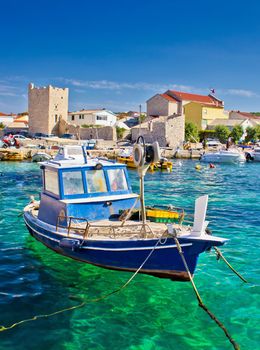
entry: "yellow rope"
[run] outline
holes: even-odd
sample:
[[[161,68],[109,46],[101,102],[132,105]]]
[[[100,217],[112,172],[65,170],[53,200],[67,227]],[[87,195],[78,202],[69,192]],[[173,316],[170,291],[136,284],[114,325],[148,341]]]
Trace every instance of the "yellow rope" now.
[[[129,279],[122,286],[115,290],[97,298],[91,299],[83,302],[77,305],[76,305],[62,309],[59,310],[52,313],[36,315],[31,318],[26,319],[16,322],[9,326],[0,326],[0,332],[6,331],[11,329],[17,326],[28,322],[35,321],[38,319],[51,317],[59,314],[77,309],[84,307],[86,304],[94,302],[98,302],[105,299],[113,294],[117,293],[126,287],[134,278],[142,268],[144,265],[148,260],[154,251],[161,240],[161,237],[156,243],[145,259],[139,267]]]
[[[180,255],[187,273],[189,277],[189,279],[192,285],[198,301],[199,305],[216,323],[224,332],[226,336],[230,342],[233,346],[235,350],[239,350],[240,346],[236,343],[229,333],[225,327],[216,317],[206,306],[203,302],[198,291],[194,282],[185,258],[180,244],[176,236],[174,236],[174,239],[176,243],[178,251]]]

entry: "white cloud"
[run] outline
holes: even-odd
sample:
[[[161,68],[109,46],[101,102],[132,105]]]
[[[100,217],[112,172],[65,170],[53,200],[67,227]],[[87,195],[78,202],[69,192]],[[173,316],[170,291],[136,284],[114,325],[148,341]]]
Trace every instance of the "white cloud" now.
[[[94,89],[98,90],[101,89],[114,91],[118,92],[124,89],[135,90],[150,91],[156,93],[156,92],[160,93],[165,91],[169,89],[200,94],[208,94],[211,90],[208,88],[204,88],[178,84],[167,84],[140,82],[120,82],[105,80],[86,80],[88,81],[73,79],[60,78],[64,83],[81,89],[77,91],[83,93],[84,89]],[[259,94],[251,90],[231,88],[232,89],[216,89],[216,93],[220,95],[226,95],[246,97],[250,98],[253,97],[259,97]]]
[[[257,97],[258,95],[257,93],[249,90],[239,89],[228,89],[226,92],[226,94],[236,96],[247,97],[251,98],[249,97]]]
[[[5,81],[1,81],[0,84],[0,95],[3,96],[10,96],[15,97],[13,96],[18,96],[17,90],[18,92],[18,87],[7,84]]]
[[[105,80],[93,80],[85,81],[74,79],[59,78],[65,83],[79,88],[93,89],[97,89],[116,90],[116,91],[124,89],[137,90],[151,91],[160,92],[170,89],[175,89],[185,91],[189,91],[200,90],[202,89],[196,89],[190,86],[174,84],[160,84],[156,83],[138,82],[133,83],[131,82],[120,82]]]

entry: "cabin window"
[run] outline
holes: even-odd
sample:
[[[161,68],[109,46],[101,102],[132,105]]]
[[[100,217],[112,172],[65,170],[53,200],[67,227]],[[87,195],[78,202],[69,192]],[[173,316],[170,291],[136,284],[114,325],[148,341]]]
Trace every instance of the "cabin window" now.
[[[86,179],[88,188],[88,192],[90,193],[107,192],[107,188],[104,174],[103,170],[88,170],[86,173]]]
[[[107,170],[109,180],[111,191],[121,191],[128,190],[127,181],[126,182],[125,174],[123,169],[109,169],[111,170]]]
[[[44,172],[45,186],[45,190],[46,190],[54,194],[59,195],[59,188],[58,177],[58,173],[53,171],[51,171],[47,169],[46,168]]]
[[[84,189],[83,184],[82,175],[81,171],[71,171],[69,172],[63,172],[62,174],[64,193],[64,195],[82,194],[84,193]]]

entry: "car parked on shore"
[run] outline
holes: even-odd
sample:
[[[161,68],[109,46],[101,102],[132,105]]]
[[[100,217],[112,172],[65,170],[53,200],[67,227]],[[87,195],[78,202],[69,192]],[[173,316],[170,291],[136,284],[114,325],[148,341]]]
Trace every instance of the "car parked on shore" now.
[[[27,137],[26,137],[23,135],[19,134],[16,134],[12,136],[17,139],[19,141],[28,141],[31,139]]]
[[[59,137],[65,139],[70,139],[75,140],[76,139],[75,135],[67,133],[66,133],[61,136]]]
[[[218,139],[210,139],[210,138],[206,140],[206,145],[209,147],[217,147],[222,145]]]
[[[56,137],[56,135],[52,134],[39,133],[35,133],[34,135],[33,133],[33,137],[34,139],[38,139],[51,138]]]

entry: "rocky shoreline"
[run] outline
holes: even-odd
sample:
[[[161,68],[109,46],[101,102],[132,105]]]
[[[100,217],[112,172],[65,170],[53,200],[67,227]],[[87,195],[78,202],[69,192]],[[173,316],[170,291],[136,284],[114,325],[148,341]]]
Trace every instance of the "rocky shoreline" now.
[[[0,160],[5,161],[16,161],[29,160],[38,152],[44,152],[48,154],[53,157],[57,152],[57,148],[53,149],[54,148],[47,148],[43,149],[37,148],[22,147],[18,149],[14,148],[0,148]],[[162,156],[169,159],[175,158],[180,159],[200,159],[201,152],[197,150],[181,150],[177,151],[169,149],[162,149]],[[105,157],[109,159],[116,159],[122,151],[122,148],[118,148],[100,149],[88,150],[89,154],[93,157]]]

